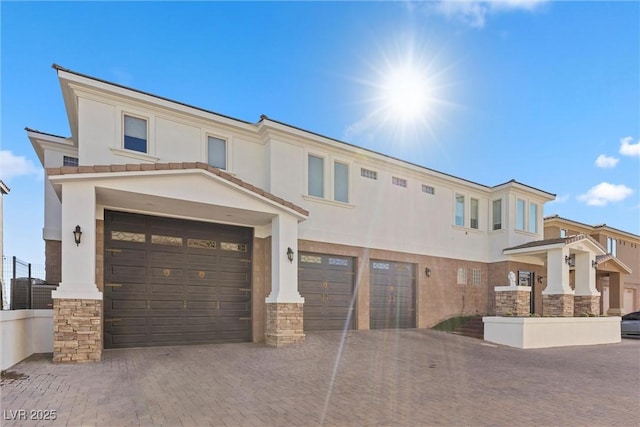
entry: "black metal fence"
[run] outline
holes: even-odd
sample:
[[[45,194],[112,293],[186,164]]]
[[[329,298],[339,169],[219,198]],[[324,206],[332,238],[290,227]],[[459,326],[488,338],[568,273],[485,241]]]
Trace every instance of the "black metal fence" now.
[[[2,285],[0,288],[0,306],[5,310],[30,309],[47,309],[52,307],[51,291],[58,287],[54,285],[47,285],[42,278],[45,277],[45,269],[43,265],[39,264],[32,264],[21,260],[16,257],[3,257],[3,270]]]

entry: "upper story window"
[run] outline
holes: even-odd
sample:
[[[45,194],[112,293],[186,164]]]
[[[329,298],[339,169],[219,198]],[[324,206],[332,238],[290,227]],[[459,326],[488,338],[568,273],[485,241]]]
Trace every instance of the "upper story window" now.
[[[377,172],[375,171],[363,168],[361,168],[361,176],[367,178],[375,180],[377,180]]]
[[[147,153],[147,120],[127,115],[124,115],[124,147],[125,149],[143,153]]]
[[[617,239],[608,236],[607,241],[607,253],[608,253],[614,256],[617,256]]]
[[[567,230],[565,229],[560,229],[560,237],[563,238],[567,237]]]
[[[395,185],[402,187],[407,187],[407,181],[408,180],[397,177],[393,176],[395,177],[392,177],[392,184]]]
[[[76,157],[64,156],[63,159],[63,166],[70,166],[77,167],[79,163],[77,158]]]
[[[455,226],[464,226],[465,222],[464,214],[465,210],[465,196],[460,194],[456,194],[455,207]]]
[[[528,231],[532,233],[537,233],[537,226],[538,208],[537,204],[531,203],[530,202],[529,209],[529,223]]]
[[[422,192],[429,194],[435,194],[435,188],[431,186],[425,185],[423,183],[422,188]]]
[[[492,230],[498,230],[502,229],[502,199],[492,201]]]
[[[471,198],[470,201],[470,227],[474,229],[478,229],[479,227],[479,203],[478,199]]]
[[[349,195],[349,169],[348,165],[340,162],[334,162],[334,200],[341,202],[348,203]]]
[[[208,136],[208,164],[213,167],[220,169],[227,169],[227,141],[223,139],[211,136]]]
[[[517,199],[516,206],[516,229],[524,231],[525,229],[525,200],[521,199]]]
[[[308,155],[308,194],[311,196],[320,197],[324,197],[324,158],[312,155]]]

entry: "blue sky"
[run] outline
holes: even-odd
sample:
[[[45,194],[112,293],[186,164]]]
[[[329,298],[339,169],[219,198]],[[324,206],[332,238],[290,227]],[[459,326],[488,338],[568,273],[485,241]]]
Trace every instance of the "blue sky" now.
[[[4,200],[4,253],[38,264],[44,262],[43,225],[43,173],[24,131],[25,126],[68,137],[70,133],[56,73],[50,67],[53,62],[73,70],[255,123],[263,113],[271,118],[490,186],[513,179],[558,195],[558,200],[545,206],[545,215],[556,214],[590,224],[604,223],[640,235],[640,6],[638,2],[557,2],[512,0],[505,2],[289,2],[269,3],[68,2],[64,3],[1,2],[1,139],[0,175],[12,190]],[[398,71],[410,69],[420,85],[420,113],[409,119],[390,107],[388,89]]]

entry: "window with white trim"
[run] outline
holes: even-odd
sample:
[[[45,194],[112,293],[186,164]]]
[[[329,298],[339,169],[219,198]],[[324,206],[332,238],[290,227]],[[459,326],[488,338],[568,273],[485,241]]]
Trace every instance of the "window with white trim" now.
[[[529,215],[528,222],[529,224],[528,231],[532,233],[537,233],[537,224],[538,208],[537,204],[531,203],[529,205]]]
[[[471,270],[472,274],[472,285],[477,285],[475,286],[481,285],[481,269],[473,269]]]
[[[608,236],[607,241],[607,253],[613,255],[613,256],[617,256],[617,239]]]
[[[565,229],[560,229],[560,237],[563,238],[567,237],[567,230]]]
[[[148,148],[147,139],[147,120],[124,114],[124,138],[123,145],[125,149],[143,153],[147,153]]]
[[[323,198],[324,196],[324,158],[313,155],[308,155],[308,195]]]
[[[408,180],[393,176],[392,179],[392,184],[398,186],[406,188],[407,186],[407,181]]]
[[[460,194],[456,194],[455,198],[455,226],[464,226],[465,222],[465,217],[464,219],[465,211],[465,196]]]
[[[227,170],[227,140],[212,136],[208,136],[207,140],[208,156],[208,164],[213,167],[220,169]]]
[[[517,199],[516,206],[516,229],[524,231],[525,229],[525,200],[521,199]]]
[[[467,283],[467,270],[464,268],[458,268],[457,273],[457,284],[460,285],[466,285]]]
[[[477,229],[479,228],[479,200],[471,197],[470,202],[470,228]]]
[[[78,158],[69,156],[63,156],[63,166],[71,166],[76,167],[79,165]]]
[[[422,192],[427,193],[425,194],[430,194],[434,195],[435,193],[435,188],[431,186],[422,184]]]
[[[361,176],[367,178],[374,180],[378,180],[377,179],[378,176],[376,171],[371,170],[363,168],[361,168]]]
[[[498,230],[502,229],[502,199],[497,199],[492,202],[492,230]]]
[[[347,164],[335,161],[334,164],[334,200],[341,202],[348,203],[349,199],[349,168]]]

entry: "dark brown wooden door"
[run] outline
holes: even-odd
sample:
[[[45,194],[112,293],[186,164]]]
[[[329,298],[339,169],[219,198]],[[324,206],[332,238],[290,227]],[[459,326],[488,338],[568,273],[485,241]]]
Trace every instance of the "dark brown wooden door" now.
[[[104,348],[111,348],[251,341],[251,255],[252,229],[118,212],[105,211],[104,292]]]
[[[415,264],[376,260],[370,262],[370,329],[377,329],[416,328],[415,296]]]
[[[355,306],[353,299],[354,283],[354,258],[322,254],[308,253],[299,253],[299,292],[305,298],[304,307],[304,330],[309,331],[353,329],[355,322],[355,311],[351,308]]]

